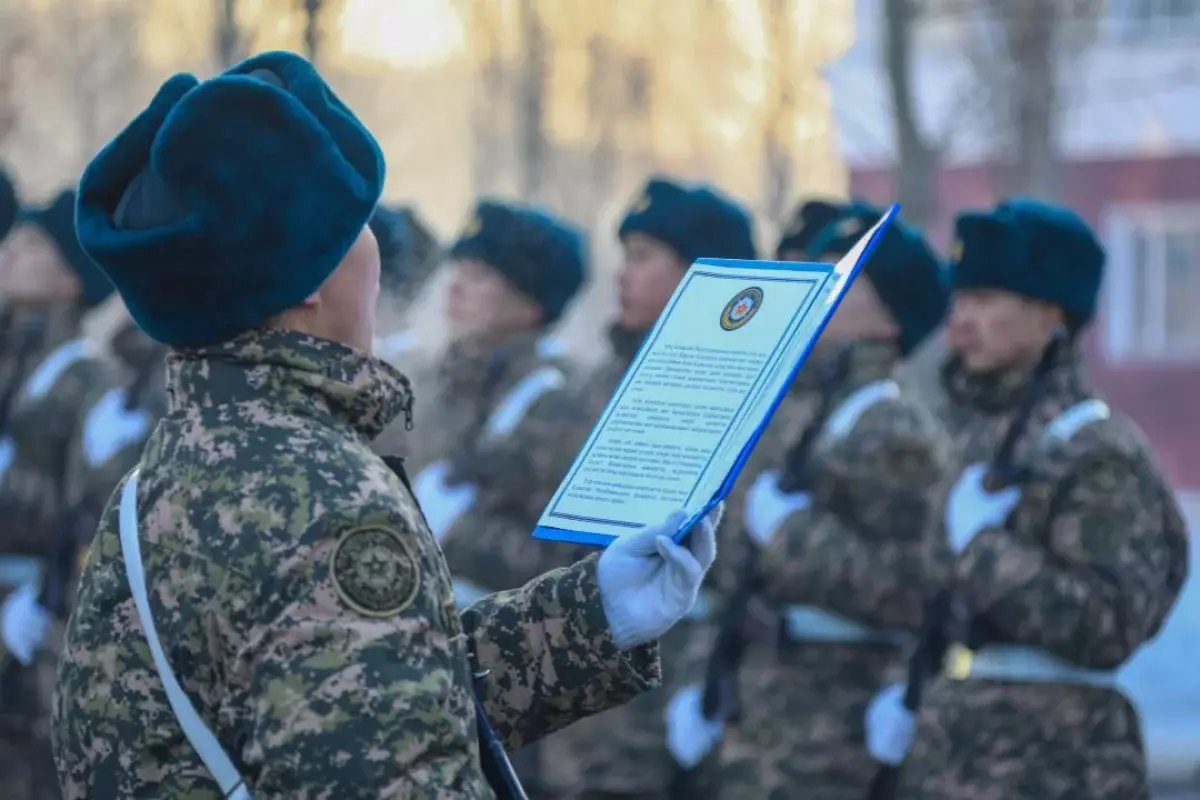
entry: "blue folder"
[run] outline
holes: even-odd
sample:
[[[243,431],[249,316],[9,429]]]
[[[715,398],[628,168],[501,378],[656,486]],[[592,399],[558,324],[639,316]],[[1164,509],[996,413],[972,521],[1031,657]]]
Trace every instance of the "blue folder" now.
[[[649,524],[660,523],[661,519],[624,520],[577,516],[562,510],[562,500],[587,458],[595,442],[653,347],[658,334],[694,275],[703,275],[708,278],[723,277],[722,270],[731,278],[740,276],[730,270],[756,269],[768,272],[821,274],[823,280],[804,307],[796,308],[792,324],[798,326],[816,321],[800,354],[790,368],[786,382],[770,403],[764,416],[758,421],[717,490],[697,505],[694,488],[684,507],[693,511],[675,534],[674,541],[680,541],[695,524],[728,496],[758,441],[811,352],[821,333],[900,208],[894,204],[860,242],[861,249],[856,258],[846,258],[836,265],[787,262],[700,259],[692,265],[654,327],[648,335],[545,512],[533,534],[534,538],[603,546],[618,538],[618,534],[587,530],[588,525],[632,531]],[[738,417],[754,396],[754,387],[765,382],[767,370],[765,366],[726,428],[726,437],[743,417]],[[773,354],[779,364],[780,350],[794,344],[794,339],[780,339]],[[709,454],[709,464],[716,455],[715,450]],[[814,308],[823,298],[824,308]],[[561,527],[568,520],[573,527]],[[790,283],[802,282],[791,276]],[[821,295],[828,287],[830,294]]]

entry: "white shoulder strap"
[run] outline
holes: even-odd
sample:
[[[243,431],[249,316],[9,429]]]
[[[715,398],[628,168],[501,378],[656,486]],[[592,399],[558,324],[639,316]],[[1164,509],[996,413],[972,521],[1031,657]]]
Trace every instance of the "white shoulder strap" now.
[[[139,471],[135,468],[129,475],[120,498],[119,519],[121,546],[128,579],[139,617],[147,638],[156,669],[164,685],[169,703],[186,736],[218,784],[227,800],[250,800],[251,795],[236,767],[215,736],[200,717],[172,671],[158,637],[149,605],[138,532],[136,495]]]
[[[67,342],[56,349],[42,361],[26,381],[24,392],[29,399],[39,399],[49,393],[60,376],[75,362],[92,353],[98,351],[98,347],[88,338],[79,338]]]
[[[829,418],[824,429],[824,436],[833,439],[840,439],[848,435],[865,412],[876,403],[884,399],[900,397],[900,388],[894,380],[886,379],[867,384],[861,387],[844,400]]]
[[[1110,417],[1110,408],[1102,400],[1092,398],[1076,404],[1063,412],[1048,424],[1045,433],[1046,437],[1068,441],[1081,429],[1087,425]]]
[[[540,397],[549,391],[564,385],[566,380],[561,370],[551,365],[545,365],[535,370],[520,381],[503,399],[488,418],[486,426],[485,435],[490,438],[502,438],[511,434]]]

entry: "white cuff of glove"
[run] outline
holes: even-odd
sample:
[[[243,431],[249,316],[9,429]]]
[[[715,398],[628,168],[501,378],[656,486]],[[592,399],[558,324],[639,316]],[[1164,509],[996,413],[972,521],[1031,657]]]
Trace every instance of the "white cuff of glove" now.
[[[867,710],[865,720],[867,747],[872,756],[881,763],[892,766],[899,766],[907,755],[915,738],[916,726],[916,716],[903,706],[904,685],[896,684],[885,688],[874,697]]]
[[[747,493],[744,509],[744,520],[748,534],[759,546],[765,546],[772,538],[783,521],[793,513],[808,508],[811,504],[811,498],[808,493],[800,492],[787,494],[778,489],[778,473],[772,469],[760,474]]]
[[[24,584],[6,598],[0,610],[0,636],[7,651],[22,664],[28,666],[33,660],[35,655],[45,638],[50,622],[50,614],[37,603],[38,588],[33,584]]]
[[[709,720],[704,717],[702,709],[703,687],[697,683],[686,687],[673,696],[666,709],[667,745],[671,755],[682,768],[691,769],[700,763],[713,749],[723,736],[724,724],[719,720]]]
[[[442,461],[430,465],[419,473],[413,481],[414,494],[435,539],[440,543],[448,531],[461,515],[467,511],[475,501],[478,491],[475,485],[467,483],[452,486],[446,485],[446,477],[449,471],[449,463]]]
[[[687,613],[695,602],[702,582],[716,555],[716,531],[724,505],[718,506],[689,531],[684,546],[676,544],[672,538],[687,518],[679,511],[660,524],[649,526],[615,540],[601,556],[597,565],[597,579],[604,610],[616,645],[623,650],[657,639]]]

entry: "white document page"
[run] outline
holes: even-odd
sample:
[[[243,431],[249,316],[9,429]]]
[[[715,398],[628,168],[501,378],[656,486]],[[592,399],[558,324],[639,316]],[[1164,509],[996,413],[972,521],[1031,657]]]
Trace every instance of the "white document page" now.
[[[829,267],[799,264],[795,270],[696,266],[686,275],[617,392],[543,516],[539,525],[616,537],[678,510],[703,505],[711,494],[697,491],[713,482],[718,488],[746,440],[738,435],[747,420],[756,422],[749,408],[751,399],[765,397],[772,377],[789,372],[797,357],[784,364],[796,335],[830,277]],[[750,319],[732,331],[721,325],[724,310],[740,292],[758,288],[763,298]]]

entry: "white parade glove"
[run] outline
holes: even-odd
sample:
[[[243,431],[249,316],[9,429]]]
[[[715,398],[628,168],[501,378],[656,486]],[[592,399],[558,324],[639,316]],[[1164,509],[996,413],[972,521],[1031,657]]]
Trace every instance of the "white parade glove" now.
[[[38,590],[35,584],[28,583],[23,585],[8,596],[0,609],[0,636],[8,652],[22,664],[28,666],[32,661],[37,650],[43,642],[51,620],[48,612],[37,603]]]
[[[703,687],[699,684],[692,684],[682,689],[671,698],[666,710],[667,746],[675,761],[684,769],[692,769],[706,757],[720,740],[724,731],[724,724],[719,720],[709,720],[704,717],[702,710]]]
[[[468,483],[451,486],[447,485],[446,478],[450,465],[444,461],[438,461],[428,466],[419,473],[413,482],[414,493],[436,541],[441,542],[447,532],[454,523],[475,501],[478,490],[475,485]]]
[[[954,485],[949,494],[945,515],[945,524],[950,547],[957,553],[961,553],[979,532],[987,528],[1002,525],[1022,497],[1018,487],[1009,487],[995,493],[988,492],[983,485],[987,470],[986,464],[977,463],[967,467]]]
[[[760,546],[765,546],[771,539],[782,522],[794,512],[808,508],[811,504],[811,498],[808,493],[800,492],[785,495],[778,487],[778,472],[773,470],[762,472],[749,490],[745,501],[744,520],[747,533]]]
[[[724,509],[721,503],[689,531],[683,547],[671,539],[686,519],[684,512],[676,512],[660,524],[649,526],[615,540],[600,557],[597,567],[597,578],[603,607],[615,642],[619,649],[625,650],[658,638],[688,612],[696,600],[703,578],[716,557],[716,529]]]
[[[905,687],[900,684],[894,684],[883,689],[874,697],[867,709],[865,719],[866,738],[868,750],[877,761],[890,766],[899,766],[907,755],[915,737],[916,723],[915,715],[903,706]]]

